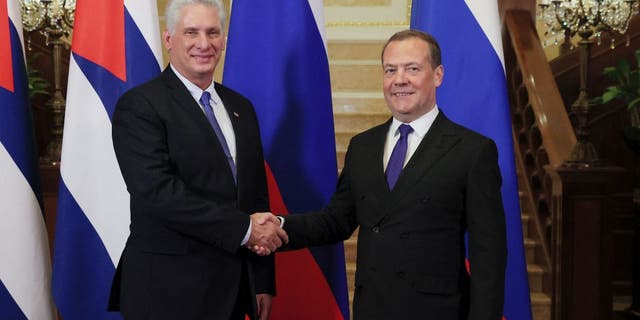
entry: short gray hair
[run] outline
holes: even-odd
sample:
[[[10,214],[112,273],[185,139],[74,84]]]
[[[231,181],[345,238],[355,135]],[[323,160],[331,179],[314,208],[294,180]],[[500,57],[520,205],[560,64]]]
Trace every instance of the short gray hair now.
[[[215,7],[217,9],[221,24],[223,26],[225,25],[226,13],[224,5],[221,0],[170,0],[167,5],[165,12],[165,16],[166,26],[170,34],[174,34],[176,25],[178,21],[181,9],[187,5],[194,4],[202,4]]]

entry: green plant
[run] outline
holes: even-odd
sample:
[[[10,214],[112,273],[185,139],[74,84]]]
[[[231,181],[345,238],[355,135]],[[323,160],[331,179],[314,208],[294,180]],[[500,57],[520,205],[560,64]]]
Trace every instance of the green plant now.
[[[640,107],[640,72],[639,68],[640,64],[640,48],[635,53],[636,65],[633,69],[628,61],[623,59],[621,60],[614,66],[607,67],[603,69],[603,74],[615,82],[615,84],[606,88],[603,94],[595,100],[596,102],[603,103],[609,102],[615,99],[624,101],[628,111],[635,111],[634,108]]]
[[[50,85],[49,81],[44,78],[38,70],[33,67],[34,62],[42,53],[36,53],[28,57],[26,67],[28,83],[29,98],[33,98],[36,94],[43,94],[49,96],[50,94],[48,90]]]

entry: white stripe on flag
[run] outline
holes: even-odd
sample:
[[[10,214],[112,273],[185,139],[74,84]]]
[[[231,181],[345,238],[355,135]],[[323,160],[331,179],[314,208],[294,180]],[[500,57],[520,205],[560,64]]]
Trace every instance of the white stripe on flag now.
[[[308,0],[313,14],[316,25],[321,36],[322,37],[325,50],[325,52],[328,52],[327,47],[326,34],[324,26],[324,8],[322,0]]]
[[[61,176],[70,192],[97,232],[106,248],[113,263],[117,265],[128,235],[130,218],[129,211],[129,195],[119,169],[112,144],[110,119],[97,94],[81,70],[72,55],[69,68],[69,78],[66,115],[65,120],[65,130],[61,163]]]
[[[24,41],[23,29],[21,15],[21,8],[19,4],[18,5],[18,0],[8,0],[7,3],[8,15],[10,19],[17,31],[21,44],[24,44]],[[22,51],[24,57],[24,45],[23,46]]]
[[[505,72],[503,48],[499,13],[498,8],[498,4],[496,0],[465,0],[466,3],[473,15],[490,42],[501,62],[503,72]]]
[[[157,2],[154,0],[148,0],[144,1],[138,0],[125,0],[125,6],[127,10],[132,17],[153,53],[159,66],[163,66],[162,46],[160,38],[157,36],[159,28]]]
[[[30,185],[3,145],[0,143],[0,179],[2,183],[0,191],[0,210],[2,217],[0,224],[0,278],[14,300],[28,319],[54,319],[54,309],[50,294],[51,270],[47,234],[41,209]]]

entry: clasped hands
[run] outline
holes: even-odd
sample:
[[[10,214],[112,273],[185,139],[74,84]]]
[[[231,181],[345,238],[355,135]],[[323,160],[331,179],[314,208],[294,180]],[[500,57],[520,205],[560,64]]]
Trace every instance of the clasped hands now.
[[[284,244],[288,243],[289,239],[287,234],[280,226],[280,220],[270,212],[261,212],[259,213],[255,213],[250,216],[251,220],[251,234],[246,246],[255,253],[262,256],[268,255],[274,252]]]

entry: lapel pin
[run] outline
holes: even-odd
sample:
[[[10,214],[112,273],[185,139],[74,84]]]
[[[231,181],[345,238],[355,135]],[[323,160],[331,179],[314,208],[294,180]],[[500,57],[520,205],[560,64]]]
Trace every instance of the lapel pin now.
[[[237,112],[233,112],[233,115],[237,118],[239,118],[240,117],[238,113]]]

